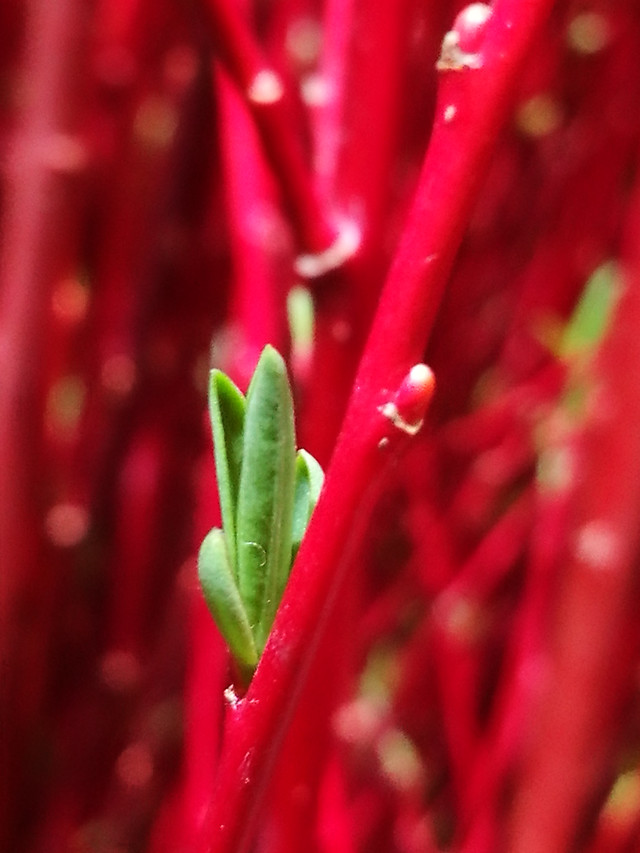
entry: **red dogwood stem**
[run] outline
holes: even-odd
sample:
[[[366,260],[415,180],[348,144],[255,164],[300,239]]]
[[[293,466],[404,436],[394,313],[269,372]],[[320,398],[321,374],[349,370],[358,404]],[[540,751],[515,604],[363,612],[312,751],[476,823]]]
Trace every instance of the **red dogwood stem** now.
[[[611,756],[623,727],[620,722],[627,702],[635,689],[637,642],[633,597],[637,583],[638,511],[640,507],[640,485],[636,476],[640,459],[640,390],[637,379],[640,369],[640,256],[637,248],[640,231],[640,187],[636,186],[622,267],[625,289],[594,371],[595,388],[585,431],[585,452],[582,459],[571,550],[562,574],[562,583],[555,615],[543,694],[536,710],[535,731],[516,797],[510,852],[565,851],[572,850],[602,788],[602,778],[612,778]]]
[[[246,696],[230,709],[216,788],[204,830],[202,848],[219,853],[239,853],[246,850],[253,836],[262,795],[321,631],[327,626],[346,562],[345,555],[367,511],[384,455],[405,443],[406,434],[389,417],[397,392],[413,364],[420,361],[478,187],[509,106],[514,85],[534,35],[550,7],[549,0],[532,0],[526,3],[505,0],[496,4],[475,58],[475,66],[443,69],[433,135],[421,174],[415,200],[388,279],[359,371],[345,420],[327,476],[325,488],[304,541],[266,650]]]
[[[313,253],[322,252],[331,245],[335,237],[335,230],[329,223],[320,205],[300,141],[301,136],[292,125],[296,116],[286,103],[285,82],[270,66],[234,3],[223,0],[206,0],[203,5],[208,13],[212,34],[219,57],[225,68],[246,98],[269,161],[276,174],[291,217],[291,222],[301,249]]]
[[[51,295],[55,282],[67,274],[73,258],[77,233],[73,188],[85,164],[85,151],[74,133],[81,80],[77,72],[82,60],[81,43],[85,18],[78,0],[64,0],[55,4],[34,1],[28,5],[25,92],[22,116],[8,151],[2,256],[0,260],[0,348],[4,370],[0,386],[0,566],[0,660],[7,677],[3,677],[2,730],[13,731],[13,741],[4,737],[0,764],[10,779],[19,772],[19,759],[13,754],[32,711],[26,712],[22,702],[37,678],[27,662],[35,659],[32,638],[22,629],[25,613],[38,612],[36,602],[47,600],[48,584],[55,580],[38,570],[37,555],[42,533],[34,503],[41,475],[43,447],[34,424],[34,411],[42,417],[44,392],[40,376]],[[0,811],[10,808],[11,800],[3,795]],[[46,636],[35,635],[38,642],[46,643]],[[21,673],[31,671],[26,683]],[[1,828],[8,826],[2,814]]]

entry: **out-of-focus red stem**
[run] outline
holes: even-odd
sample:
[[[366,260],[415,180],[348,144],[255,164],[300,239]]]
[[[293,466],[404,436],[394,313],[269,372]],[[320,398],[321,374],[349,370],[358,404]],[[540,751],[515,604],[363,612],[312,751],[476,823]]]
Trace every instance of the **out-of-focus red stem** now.
[[[69,82],[77,41],[79,3],[69,0],[53,5],[35,1],[30,6],[28,56],[30,60],[25,76],[29,83],[29,91],[21,125],[14,138],[8,163],[8,197],[5,203],[6,214],[3,226],[3,252],[0,264],[0,345],[4,363],[0,395],[0,560],[3,566],[0,605],[0,622],[5,632],[9,627],[8,612],[14,593],[12,585],[20,581],[19,573],[6,567],[24,565],[24,556],[32,547],[24,531],[29,528],[26,498],[29,487],[29,459],[33,452],[23,420],[37,391],[38,361],[44,339],[44,325],[48,317],[49,301],[47,297],[56,273],[61,274],[69,260],[59,234],[60,217],[69,218],[67,188],[69,177],[82,163],[84,153],[76,139],[69,136]]]
[[[441,594],[441,601],[450,602],[462,598],[468,598],[479,604],[487,601],[512,568],[523,551],[532,525],[532,500],[530,492],[524,492],[494,525],[473,553],[462,565],[455,578]]]
[[[318,253],[328,248],[335,239],[336,233],[318,199],[300,141],[303,135],[296,132],[293,115],[286,102],[285,82],[271,67],[234,3],[224,0],[203,0],[210,22],[211,32],[219,57],[245,98],[260,134],[265,150],[280,186],[300,248],[303,252]]]
[[[386,233],[391,186],[388,176],[392,170],[401,114],[403,53],[410,38],[410,18],[407,0],[384,0],[373,5],[365,0],[333,0],[326,5],[324,46],[319,78],[327,99],[316,108],[315,135],[315,157],[318,185],[322,197],[341,218],[357,226],[360,244],[354,258],[320,283],[313,279],[318,292],[310,385],[315,389],[303,411],[304,444],[322,461],[328,459],[345,412],[353,380],[379,296],[388,259]],[[367,140],[365,145],[350,144],[349,140]]]
[[[185,735],[184,758],[181,794],[181,824],[178,841],[186,849],[193,849],[207,806],[207,794],[213,783],[219,746],[223,708],[222,692],[225,686],[224,679],[228,676],[229,662],[228,652],[203,600],[193,570],[188,574],[193,583],[193,596],[190,639],[190,653],[185,686]],[[212,508],[218,506],[213,459],[209,446],[198,468],[198,510],[195,521],[195,534],[204,537],[212,525],[221,523],[219,508],[213,513]]]
[[[37,597],[42,586],[34,588],[33,561],[41,534],[33,500],[39,482],[42,445],[36,413],[42,416],[43,406],[40,368],[52,288],[57,278],[68,272],[77,239],[72,193],[74,174],[84,166],[86,153],[74,135],[80,78],[76,70],[85,19],[85,5],[77,0],[63,0],[57,3],[35,0],[28,5],[26,63],[23,77],[26,87],[23,111],[8,154],[2,257],[0,261],[0,351],[3,367],[0,389],[0,604],[0,665],[4,673],[24,673],[19,657],[19,644],[25,641],[23,626],[17,621],[26,606],[25,595]],[[11,686],[8,679],[3,684],[3,716],[9,710]],[[0,760],[3,774],[11,769],[4,753],[8,738],[2,738],[3,748]],[[11,809],[11,798],[2,794],[2,809]],[[12,728],[0,722],[5,733]],[[11,786],[2,786],[7,795]]]
[[[330,0],[325,13],[325,39],[327,46],[323,51],[323,64],[320,70],[321,84],[326,90],[326,102],[318,105],[316,125],[316,166],[322,195],[343,214],[356,217],[363,233],[363,242],[380,239],[385,222],[384,209],[390,193],[389,181],[385,179],[391,167],[402,102],[400,95],[403,51],[409,38],[409,0],[385,0],[374,5],[358,0]],[[363,146],[347,144],[349,139],[364,139],[368,142]]]
[[[541,672],[541,648],[546,629],[546,612],[563,552],[568,515],[574,488],[571,482],[561,482],[554,489],[538,494],[533,514],[534,526],[526,582],[517,614],[502,678],[496,692],[491,717],[485,728],[467,772],[458,833],[460,848],[465,853],[493,853],[503,834],[503,817],[499,809],[513,766],[514,758],[521,744],[524,721],[539,691]],[[554,448],[555,452],[573,458],[577,451],[575,435],[565,435]]]
[[[511,94],[533,35],[549,10],[549,0],[531,0],[525,4],[507,0],[497,3],[483,39],[482,68],[444,72],[433,135],[413,205],[380,305],[358,374],[344,425],[327,477],[325,488],[300,551],[267,647],[247,695],[229,717],[217,785],[202,847],[217,853],[241,853],[249,845],[271,768],[322,629],[326,627],[343,572],[347,547],[358,531],[357,516],[364,516],[376,472],[381,469],[381,439],[399,439],[381,423],[380,409],[398,389],[412,364],[420,360],[479,182],[509,106]],[[453,121],[447,107],[456,107]]]
[[[233,342],[233,366],[226,364],[218,365],[231,372],[235,381],[243,388],[247,386],[263,347],[268,341],[285,353],[287,346],[287,327],[285,286],[287,282],[286,259],[290,260],[284,223],[277,208],[273,185],[262,158],[256,133],[243,100],[225,75],[218,74],[220,100],[220,146],[225,178],[224,193],[228,214],[234,285],[229,321]]]
[[[630,600],[637,583],[636,557],[639,541],[640,483],[636,474],[640,465],[640,326],[640,188],[636,187],[623,258],[624,293],[593,373],[598,386],[591,402],[591,420],[587,428],[571,550],[565,567],[550,644],[547,684],[538,709],[531,747],[518,788],[509,849],[513,853],[573,850],[605,778],[611,778],[624,704],[635,688],[635,649],[630,641],[630,621],[636,617]]]

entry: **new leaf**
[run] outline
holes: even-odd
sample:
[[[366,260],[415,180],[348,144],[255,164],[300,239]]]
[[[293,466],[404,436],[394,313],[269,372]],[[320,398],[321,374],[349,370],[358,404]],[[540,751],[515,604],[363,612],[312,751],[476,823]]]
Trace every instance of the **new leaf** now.
[[[292,399],[284,361],[274,348],[267,346],[263,351],[248,389],[244,433],[243,457],[238,498],[237,531],[238,584],[259,653],[263,649],[287,580],[290,562],[295,468],[295,443]]]

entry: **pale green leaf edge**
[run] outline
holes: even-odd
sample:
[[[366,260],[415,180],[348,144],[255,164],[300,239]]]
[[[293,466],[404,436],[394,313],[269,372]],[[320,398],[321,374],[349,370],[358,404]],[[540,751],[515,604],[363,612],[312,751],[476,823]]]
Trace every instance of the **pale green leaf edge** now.
[[[312,455],[300,448],[296,456],[294,503],[292,534],[291,561],[292,566],[304,536],[323,485],[324,475],[322,468]]]
[[[243,454],[243,440],[246,405],[245,397],[228,376],[215,368],[210,374],[209,397],[209,407],[212,426],[217,480],[223,528],[227,538],[227,547],[231,569],[237,580],[236,525],[237,505]]]

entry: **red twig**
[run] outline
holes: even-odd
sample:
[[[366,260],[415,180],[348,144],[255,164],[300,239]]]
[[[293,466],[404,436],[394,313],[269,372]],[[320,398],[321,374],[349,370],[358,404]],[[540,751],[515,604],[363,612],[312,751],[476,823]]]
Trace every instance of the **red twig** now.
[[[285,82],[271,67],[235,4],[226,0],[202,0],[210,19],[211,33],[221,61],[244,96],[261,136],[264,147],[282,191],[300,247],[303,252],[320,253],[330,247],[336,236],[335,227],[329,222],[316,194],[300,142],[303,134],[297,133],[293,123],[295,117],[286,102]]]
[[[3,674],[3,717],[16,699],[14,687],[24,694],[25,686],[14,678],[25,669],[24,631],[18,619],[32,608],[36,612],[50,578],[40,577],[34,588],[34,558],[43,538],[37,508],[42,470],[42,437],[34,419],[35,411],[42,417],[44,411],[41,364],[52,289],[57,279],[69,273],[77,241],[76,212],[73,205],[74,177],[84,165],[86,153],[75,135],[80,77],[77,71],[84,20],[83,3],[67,0],[54,4],[35,0],[28,5],[25,80],[28,84],[22,115],[9,151],[3,231],[3,250],[0,265],[0,347],[4,366],[0,392],[0,563],[3,567],[0,584],[0,658]],[[11,768],[4,754],[0,760],[3,774]],[[27,721],[21,715],[14,721],[19,732]],[[10,797],[2,796],[2,808],[12,808]],[[11,683],[4,675],[10,662]],[[2,722],[4,732],[12,730]]]
[[[536,30],[549,8],[548,0],[516,4],[509,0],[497,4],[485,32],[476,40],[481,68],[446,71],[442,81],[434,130],[412,209],[380,305],[358,374],[344,426],[328,473],[325,489],[302,547],[268,645],[246,697],[230,711],[217,785],[202,847],[220,853],[245,851],[253,834],[260,803],[275,756],[321,632],[329,620],[332,604],[340,585],[346,546],[356,537],[358,516],[364,514],[375,472],[381,468],[380,440],[397,441],[403,434],[382,417],[379,408],[392,400],[412,364],[421,357],[464,227],[480,179],[505,116],[516,79]]]
[[[317,79],[324,95],[315,112],[315,160],[319,190],[329,205],[357,234],[358,250],[346,265],[317,283],[316,318],[310,385],[315,389],[303,411],[303,433],[306,445],[323,461],[328,459],[344,416],[352,383],[384,280],[389,251],[386,235],[389,218],[387,211],[393,194],[388,176],[392,172],[401,124],[402,102],[402,53],[410,39],[409,0],[384,0],[373,6],[365,0],[328,2],[325,14],[325,47]],[[366,140],[366,145],[352,145],[349,140]]]
[[[586,424],[585,447],[571,545],[553,624],[545,688],[537,712],[529,754],[519,786],[509,850],[516,852],[571,851],[580,833],[585,830],[593,801],[604,794],[602,783],[614,773],[614,759],[626,703],[634,689],[637,643],[632,626],[635,615],[630,600],[637,583],[638,514],[640,510],[640,484],[636,475],[640,461],[640,389],[637,380],[640,370],[640,261],[638,251],[640,228],[640,195],[636,185],[623,262],[624,293],[594,371],[595,388],[591,390],[590,419]]]

